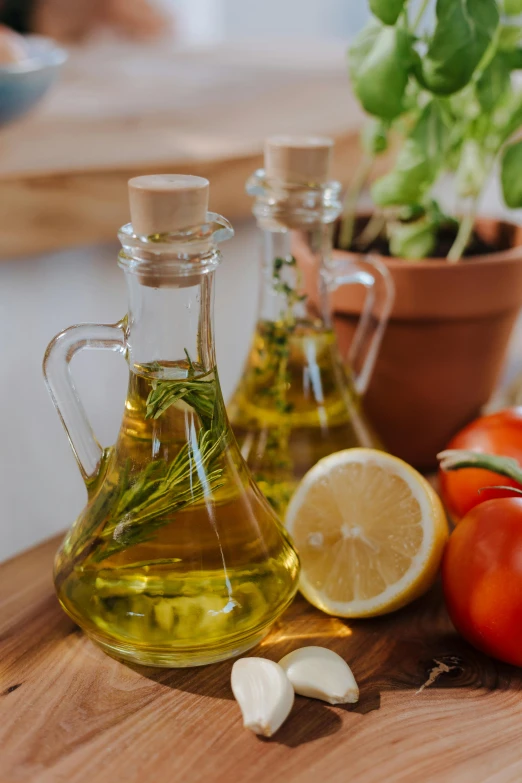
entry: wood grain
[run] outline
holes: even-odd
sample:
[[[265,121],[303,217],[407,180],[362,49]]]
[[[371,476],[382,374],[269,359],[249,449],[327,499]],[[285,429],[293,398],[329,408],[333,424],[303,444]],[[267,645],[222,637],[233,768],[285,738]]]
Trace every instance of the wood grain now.
[[[274,783],[345,783],[518,783],[522,778],[522,755],[520,749],[522,709],[520,670],[488,660],[463,642],[450,627],[437,587],[415,604],[389,617],[367,621],[347,622],[325,616],[299,598],[255,653],[277,660],[291,650],[306,644],[325,644],[349,660],[361,688],[361,699],[355,707],[335,707],[298,697],[289,720],[272,740],[259,739],[242,728],[240,714],[229,687],[231,662],[190,670],[157,670],[124,665],[104,655],[62,614],[51,585],[52,558],[59,542],[55,538],[0,566],[0,783],[111,783],[115,781],[168,783],[257,783],[264,780]],[[438,664],[449,670],[435,677]],[[435,681],[419,692],[431,677]]]
[[[113,239],[117,228],[128,220],[126,181],[132,176],[166,171],[199,174],[211,179],[211,208],[236,220],[250,213],[250,201],[244,194],[245,179],[260,165],[264,138],[271,133],[330,134],[338,141],[336,176],[348,181],[360,155],[358,143],[362,114],[349,90],[343,46],[292,47],[285,43],[265,48],[240,44],[183,50],[168,44],[148,48],[115,43],[74,50],[62,78],[46,104],[25,121],[2,130],[0,137],[0,259]]]
[[[257,153],[239,157],[197,161],[167,160],[160,164],[135,164],[127,168],[90,170],[37,175],[25,174],[14,177],[0,178],[0,259],[42,253],[62,248],[115,240],[118,228],[129,221],[127,181],[134,176],[172,171],[206,177],[211,183],[210,209],[237,221],[251,215],[251,200],[244,193],[246,179],[262,164],[261,145]],[[348,173],[355,167],[359,153],[357,134],[352,133],[336,138],[336,169]]]

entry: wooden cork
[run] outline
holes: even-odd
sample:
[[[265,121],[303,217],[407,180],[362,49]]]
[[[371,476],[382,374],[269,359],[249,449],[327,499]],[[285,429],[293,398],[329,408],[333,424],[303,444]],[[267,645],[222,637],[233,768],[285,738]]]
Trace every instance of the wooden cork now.
[[[297,184],[322,184],[329,181],[331,161],[333,149],[333,141],[326,137],[300,136],[274,136],[268,138],[265,143],[265,172],[267,177]]]
[[[141,176],[128,180],[131,220],[134,233],[141,236],[170,233],[206,222],[209,196],[209,183],[207,179],[189,175],[166,174]]]

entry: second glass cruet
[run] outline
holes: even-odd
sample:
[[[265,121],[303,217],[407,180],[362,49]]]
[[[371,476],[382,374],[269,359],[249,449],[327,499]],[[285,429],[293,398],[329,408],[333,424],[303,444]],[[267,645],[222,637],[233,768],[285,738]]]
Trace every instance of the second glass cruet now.
[[[231,400],[229,411],[233,428],[243,453],[260,487],[278,513],[283,516],[290,498],[303,475],[320,459],[331,453],[354,446],[378,446],[379,442],[362,411],[361,398],[368,383],[393,299],[393,283],[384,265],[367,258],[336,259],[332,255],[333,231],[342,208],[340,184],[329,179],[332,140],[326,138],[277,136],[268,139],[265,149],[265,168],[256,172],[248,181],[247,190],[255,198],[254,213],[263,236],[259,316],[251,348],[242,377]],[[342,284],[363,285],[368,292],[349,363],[341,357],[333,328],[329,294]],[[305,289],[318,291],[318,298],[307,296]]]

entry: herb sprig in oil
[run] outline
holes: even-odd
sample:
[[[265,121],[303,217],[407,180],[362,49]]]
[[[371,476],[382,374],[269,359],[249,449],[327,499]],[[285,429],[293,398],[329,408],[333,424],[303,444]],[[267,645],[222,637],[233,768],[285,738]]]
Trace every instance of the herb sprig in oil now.
[[[272,270],[272,290],[282,296],[284,304],[279,317],[276,321],[265,321],[261,324],[264,343],[260,356],[261,363],[256,369],[256,373],[266,379],[262,384],[262,393],[269,399],[282,419],[268,432],[265,452],[266,464],[270,471],[278,474],[282,477],[286,474],[291,475],[293,471],[293,463],[290,455],[289,440],[292,425],[284,417],[290,416],[294,409],[293,403],[288,399],[291,382],[289,365],[291,339],[298,325],[294,307],[306,299],[306,295],[298,292],[299,278],[297,272],[297,263],[294,256],[274,258]],[[281,480],[276,488],[263,472],[258,471],[255,477],[263,492],[269,501],[277,510],[285,508],[290,498],[290,485]],[[291,285],[284,277],[285,269],[295,269],[295,284]]]
[[[172,515],[216,492],[224,484],[221,457],[227,441],[227,431],[222,403],[218,398],[218,390],[215,368],[199,374],[187,353],[188,367],[187,377],[180,379],[151,379],[151,389],[146,401],[146,419],[159,420],[169,408],[181,402],[193,409],[200,422],[199,432],[190,437],[172,461],[153,460],[136,476],[130,477],[128,469],[114,490],[103,530],[97,536],[105,544],[97,549],[93,560],[100,562],[128,548],[151,540],[157,530],[172,520]],[[146,367],[150,372],[162,372],[162,366],[156,362]]]
[[[265,386],[265,394],[271,397],[278,412],[283,413],[291,413],[293,409],[292,403],[288,401],[288,392],[290,384],[290,376],[288,370],[288,361],[290,354],[290,339],[296,328],[297,324],[294,306],[306,299],[306,294],[299,294],[296,288],[291,286],[283,277],[283,269],[288,268],[296,268],[297,264],[294,256],[285,257],[278,257],[274,258],[272,273],[273,290],[284,297],[284,306],[278,320],[263,322],[263,332],[266,345],[264,353],[265,361],[259,372],[269,374],[273,377],[273,383]]]

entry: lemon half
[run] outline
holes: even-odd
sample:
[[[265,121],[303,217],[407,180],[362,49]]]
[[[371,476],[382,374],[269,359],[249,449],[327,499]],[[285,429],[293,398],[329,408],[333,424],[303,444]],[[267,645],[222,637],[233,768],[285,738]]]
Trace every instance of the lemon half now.
[[[427,481],[414,469],[402,460],[375,449],[355,448],[332,454],[318,462],[303,478],[288,507],[285,524],[298,549],[302,564],[300,590],[310,603],[331,615],[355,618],[375,616],[396,610],[423,594],[433,584],[449,532],[442,503]]]

